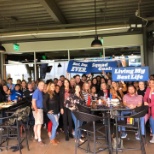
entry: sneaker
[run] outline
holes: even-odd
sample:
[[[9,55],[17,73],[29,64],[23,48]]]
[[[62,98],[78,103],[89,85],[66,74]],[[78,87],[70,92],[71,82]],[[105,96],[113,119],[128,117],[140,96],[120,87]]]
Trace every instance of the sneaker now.
[[[154,143],[154,137],[152,137],[152,140],[151,138],[150,143]]]
[[[138,140],[139,142],[140,138],[139,135],[137,135],[135,136],[136,140]]]
[[[127,133],[125,133],[123,132],[121,136],[122,140],[123,139],[127,137]]]
[[[84,141],[81,137],[79,140],[82,144]]]

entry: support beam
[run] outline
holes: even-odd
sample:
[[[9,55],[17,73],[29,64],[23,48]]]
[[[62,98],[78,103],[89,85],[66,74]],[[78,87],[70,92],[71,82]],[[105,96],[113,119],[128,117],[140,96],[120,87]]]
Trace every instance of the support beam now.
[[[40,2],[44,7],[51,17],[57,22],[64,24],[68,23],[67,22],[61,11],[57,5],[55,1],[56,0],[39,0]]]

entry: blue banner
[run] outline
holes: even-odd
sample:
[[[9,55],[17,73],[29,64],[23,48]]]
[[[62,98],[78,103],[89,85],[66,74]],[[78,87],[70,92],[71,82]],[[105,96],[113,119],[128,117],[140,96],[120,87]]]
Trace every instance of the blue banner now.
[[[111,72],[112,70],[112,68],[117,67],[117,61],[106,61],[102,62],[91,62],[91,72],[94,73],[98,73],[103,71],[107,72]]]
[[[73,60],[69,61],[69,62],[67,70],[68,73],[80,73],[84,74],[95,73],[99,73],[103,71],[107,72],[111,72],[113,67],[117,67],[117,61],[108,61],[92,62],[86,62],[74,61]]]
[[[122,67],[118,68],[113,68],[112,71],[112,80],[115,81],[148,81],[149,79],[149,67]]]
[[[73,61],[69,61],[68,67],[67,70],[68,73],[78,73],[87,74],[91,73],[91,64],[87,62],[83,62],[75,61],[71,60]]]

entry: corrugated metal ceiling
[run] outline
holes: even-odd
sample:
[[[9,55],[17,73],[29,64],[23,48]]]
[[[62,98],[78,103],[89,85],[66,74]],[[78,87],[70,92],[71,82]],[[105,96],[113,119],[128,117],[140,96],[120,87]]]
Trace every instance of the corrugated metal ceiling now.
[[[83,27],[94,26],[94,0],[25,0],[0,0],[0,20],[1,18],[0,27],[0,33],[2,34],[8,32],[17,32],[28,31],[45,30],[59,29],[74,28],[79,28]],[[140,1],[140,15],[145,18],[149,18],[154,19],[154,0],[97,0],[97,24],[101,26],[105,25],[114,26],[112,25],[126,24],[131,16],[135,15],[135,12],[138,8],[138,4]]]

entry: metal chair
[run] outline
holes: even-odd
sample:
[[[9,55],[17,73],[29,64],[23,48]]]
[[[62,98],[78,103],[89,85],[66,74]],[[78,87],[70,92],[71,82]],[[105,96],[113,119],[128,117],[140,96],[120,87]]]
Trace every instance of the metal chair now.
[[[21,147],[22,147],[21,145],[24,140],[26,140],[27,149],[29,150],[28,137],[28,124],[29,118],[30,108],[31,107],[27,106],[23,108],[19,108],[18,110],[14,111],[9,111],[5,113],[10,115],[11,113],[13,117],[16,117],[16,119],[14,118],[9,118],[9,121],[7,121],[8,126],[12,127],[11,128],[10,130],[12,130],[8,132],[10,136],[15,136],[15,138],[18,134],[19,132],[20,142],[20,148],[18,144],[18,147],[20,151],[20,154],[21,154]],[[20,133],[21,126],[22,127],[23,127],[25,131],[25,137],[22,137]],[[17,123],[18,125],[18,126],[16,125]]]
[[[87,134],[85,142],[81,143],[80,145],[79,142],[79,137],[77,137],[77,140],[75,146],[75,154],[77,154],[77,148],[79,148],[84,150],[90,153],[96,154],[97,153],[101,151],[103,151],[107,149],[109,149],[110,145],[108,145],[108,143],[106,143],[105,147],[100,149],[96,151],[96,141],[98,138],[97,134],[98,134],[104,137],[104,134],[104,133],[99,130],[102,128],[102,124],[98,126],[97,127],[96,122],[102,119],[103,118],[95,115],[94,115],[86,113],[75,111],[73,112],[77,119],[77,123],[79,121],[87,122],[87,123],[80,127],[79,127],[77,132],[76,132],[78,135],[78,131],[81,130],[86,132]],[[92,151],[90,148],[90,141],[92,138],[91,134],[92,136],[93,134],[93,143],[94,147]],[[87,142],[87,144],[86,149],[82,148],[81,146],[85,143]],[[107,136],[107,135],[105,136],[106,138]],[[105,140],[107,141],[107,139]]]
[[[89,107],[81,105],[82,104],[76,104],[77,107],[80,112],[89,113],[91,113],[91,109]]]
[[[14,115],[10,115],[12,116],[9,116],[1,118],[0,119],[3,120],[3,124],[1,125],[0,126],[2,133],[1,131],[0,138],[0,145],[1,151],[4,147],[5,148],[8,150],[10,148],[14,149],[19,150],[19,153],[22,154],[22,150],[21,152],[22,147],[21,145],[24,139],[26,139],[27,149],[29,150],[28,140],[27,139],[27,135],[23,140],[21,137],[19,131],[20,133],[20,125],[18,119],[18,117]],[[14,141],[13,144],[9,144],[9,140],[12,139],[17,139],[17,145],[14,144]],[[6,143],[6,145],[3,144]]]
[[[148,110],[148,106],[145,106],[138,109],[137,107],[134,111],[133,110],[131,115],[123,116],[118,116],[120,115],[115,116],[115,120],[116,124],[115,123],[116,129],[116,154],[117,154],[119,150],[141,150],[141,152],[142,154],[146,154],[144,142],[143,137],[141,133],[141,129],[140,120],[141,117],[144,117]],[[136,132],[137,130],[140,140],[140,148],[122,148],[124,149],[118,148],[118,127],[125,127],[126,129],[126,133],[127,131]],[[130,118],[134,118],[135,121],[134,124],[127,124],[126,120],[122,121],[118,121],[118,118],[123,118],[125,119]],[[121,143],[121,138],[120,141]],[[121,133],[121,130],[120,131]]]

